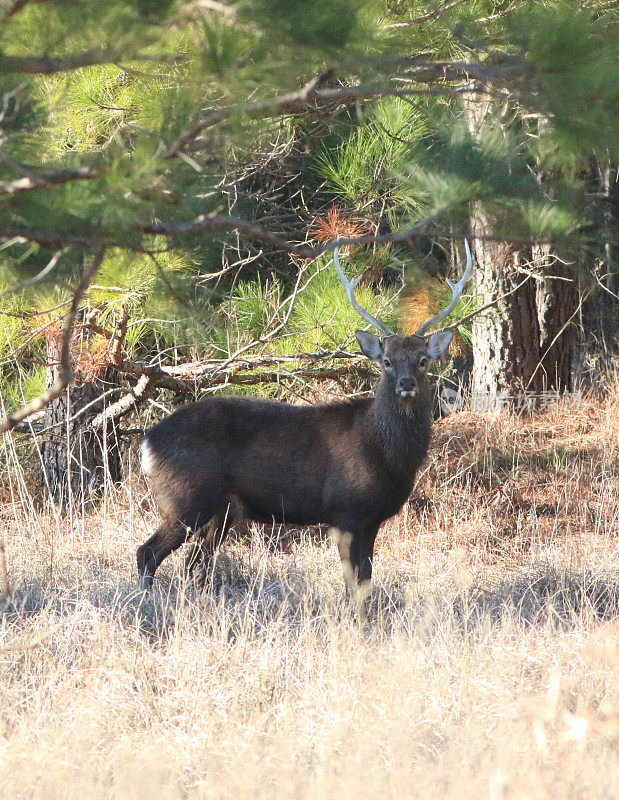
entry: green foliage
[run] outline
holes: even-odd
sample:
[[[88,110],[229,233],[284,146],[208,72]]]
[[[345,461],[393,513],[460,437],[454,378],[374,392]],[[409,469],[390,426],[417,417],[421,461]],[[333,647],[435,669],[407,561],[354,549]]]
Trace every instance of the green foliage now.
[[[266,28],[277,31],[278,36],[283,36],[296,44],[328,50],[332,48],[340,48],[346,44],[354,27],[356,15],[361,5],[357,0],[310,0],[300,3],[295,0],[262,0],[257,4],[252,4],[251,11]]]
[[[351,337],[355,329],[367,327],[352,307],[330,261],[319,273],[295,304],[291,323],[311,351],[322,347],[332,349]],[[360,304],[372,314],[382,316],[387,323],[397,327],[393,312],[385,313],[388,301],[366,286],[358,286],[355,293]],[[344,267],[346,262],[341,258]]]
[[[385,230],[404,227],[429,217],[443,230],[466,231],[471,209],[482,207],[499,235],[561,239],[604,215],[587,194],[586,175],[590,157],[617,159],[619,87],[615,12],[604,4],[565,2],[514,3],[479,0],[434,8],[419,0],[392,3],[355,0],[273,0],[205,5],[159,0],[58,0],[27,4],[0,29],[0,182],[84,166],[96,168],[98,176],[0,196],[0,224],[113,242],[87,301],[101,308],[101,322],[114,327],[124,305],[132,315],[125,346],[140,356],[175,346],[182,356],[249,342],[281,325],[287,296],[297,277],[298,265],[265,245],[253,265],[225,275],[214,289],[206,276],[221,272],[223,246],[236,240],[232,232],[210,231],[159,240],[135,230],[139,224],[187,222],[199,214],[226,211],[236,199],[236,212],[297,241],[334,200],[344,213]],[[326,256],[315,263],[316,273],[299,295],[280,336],[267,343],[267,353],[291,353],[336,345],[349,338],[359,323]],[[94,246],[72,246],[42,287],[1,299],[0,357],[5,380],[12,352],[24,344],[27,358],[40,356],[41,341],[33,333],[48,311],[65,302]],[[369,90],[407,89],[420,94],[316,108],[305,117],[284,108],[255,113],[250,103],[299,88],[320,70],[335,70],[320,86],[325,90],[358,85]],[[0,246],[0,288],[38,274],[57,248],[33,244],[27,236],[6,238]],[[486,86],[490,111],[473,132],[461,93],[465,72],[445,76],[431,67],[450,60],[471,64],[494,77]],[[373,276],[411,260],[410,249],[381,249],[354,252],[355,274],[371,266]],[[173,145],[205,115],[216,112],[222,117],[203,128],[180,158]],[[359,299],[371,312],[385,315],[386,292],[359,286]],[[48,58],[39,73],[15,58]],[[76,68],[65,60],[88,53],[93,63]],[[157,262],[140,250],[155,249]]]
[[[473,204],[480,204],[493,219],[497,234],[537,238],[567,236],[580,222],[570,187],[557,176],[554,183],[554,202],[549,201],[543,187],[537,179],[534,154],[529,150],[527,133],[514,124],[506,126],[497,118],[490,118],[472,136],[464,123],[457,120],[441,125],[431,146],[418,150],[408,164],[406,186],[414,212],[409,221],[432,215],[447,218],[465,228]]]
[[[220,342],[225,342],[226,329],[240,333],[239,346],[259,337],[265,337],[287,317],[285,336],[270,339],[265,351],[271,354],[290,355],[301,352],[313,352],[322,348],[331,349],[351,339],[355,329],[366,326],[350,304],[335,271],[332,258],[323,257],[300,285],[300,290],[293,295],[285,291],[277,279],[264,284],[259,280],[239,284],[226,307],[227,326],[219,329]],[[390,299],[365,286],[358,286],[356,290],[357,300],[372,314],[381,316],[396,329],[397,321]],[[347,273],[353,275],[342,256],[341,260]],[[363,268],[356,262],[354,274],[358,274]],[[288,305],[294,296],[292,310]]]
[[[593,8],[586,9],[578,2],[558,2],[529,4],[508,20],[508,30],[517,46],[523,50],[526,66],[537,75],[538,90],[553,122],[549,135],[558,140],[557,147],[564,138],[567,150],[576,149],[584,158],[594,150],[601,156],[607,149],[613,158],[619,157],[619,120],[616,112],[619,105],[619,38],[617,34],[617,18]]]
[[[334,194],[355,205],[393,193],[397,190],[400,177],[413,145],[428,132],[428,122],[421,109],[404,100],[397,98],[387,98],[376,105],[370,118],[354,130],[334,151],[326,150],[319,154],[316,168],[320,175],[327,180]]]

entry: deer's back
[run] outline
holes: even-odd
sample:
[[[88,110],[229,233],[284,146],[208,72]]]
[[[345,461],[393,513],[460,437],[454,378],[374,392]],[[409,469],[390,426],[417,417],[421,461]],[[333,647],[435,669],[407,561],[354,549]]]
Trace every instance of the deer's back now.
[[[241,398],[213,398],[183,407],[150,430],[144,442],[152,488],[158,503],[165,513],[181,516],[182,505],[200,506],[201,500],[218,493],[234,494],[241,500],[249,517],[261,520],[279,519],[296,524],[331,523],[342,508],[363,507],[380,516],[380,503],[385,505],[390,489],[381,466],[368,446],[364,428],[369,400],[321,406],[300,406]],[[397,500],[393,514],[404,500]]]

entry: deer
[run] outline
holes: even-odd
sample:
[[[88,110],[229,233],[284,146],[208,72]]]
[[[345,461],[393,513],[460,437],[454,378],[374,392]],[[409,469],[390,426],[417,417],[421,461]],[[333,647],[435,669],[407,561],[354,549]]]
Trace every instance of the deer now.
[[[354,333],[362,353],[380,366],[380,378],[372,396],[319,405],[299,405],[238,396],[216,396],[182,406],[146,432],[141,443],[142,465],[161,518],[161,525],[137,551],[138,572],[144,587],[151,588],[156,570],[168,555],[190,539],[194,544],[187,563],[204,573],[230,528],[229,503],[234,503],[245,519],[263,523],[328,526],[341,558],[347,595],[359,606],[366,607],[370,593],[375,539],[381,524],[398,513],[410,496],[418,470],[428,454],[433,418],[433,400],[427,367],[446,353],[454,334],[447,328],[425,335],[453,311],[471,274],[471,252],[465,239],[467,265],[459,282],[448,281],[453,297],[444,309],[423,323],[413,335],[395,335],[380,317],[372,315],[358,303],[354,291],[361,276],[348,280],[341,267],[336,244],[333,262],[354,311],[382,335],[359,329]]]

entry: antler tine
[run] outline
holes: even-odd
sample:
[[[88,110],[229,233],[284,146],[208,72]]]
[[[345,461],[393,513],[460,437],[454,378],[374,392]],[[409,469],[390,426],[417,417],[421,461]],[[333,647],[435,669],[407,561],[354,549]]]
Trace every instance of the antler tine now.
[[[455,283],[446,278],[446,281],[452,291],[452,299],[448,306],[432,317],[421,325],[416,332],[416,335],[423,336],[432,327],[443,320],[453,311],[461,296],[465,285],[468,281],[471,275],[472,269],[472,258],[468,240],[464,240],[467,259],[466,268],[459,282]]]
[[[392,332],[380,318],[372,316],[369,312],[360,305],[356,299],[354,291],[361,277],[361,275],[351,280],[346,277],[340,264],[338,255],[339,245],[334,248],[334,262],[337,273],[346,291],[349,301],[357,313],[365,320],[375,327],[385,336],[394,336]],[[336,241],[340,241],[338,236]]]

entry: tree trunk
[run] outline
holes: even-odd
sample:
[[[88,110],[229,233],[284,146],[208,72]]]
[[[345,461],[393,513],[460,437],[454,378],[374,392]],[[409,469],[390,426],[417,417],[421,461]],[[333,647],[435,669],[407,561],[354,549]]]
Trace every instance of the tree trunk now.
[[[473,351],[472,406],[479,409],[491,409],[505,405],[533,410],[540,395],[546,392],[562,392],[571,390],[571,375],[575,334],[574,318],[577,307],[577,292],[571,269],[554,256],[546,245],[520,248],[482,238],[494,234],[491,222],[481,205],[477,204],[471,213],[471,231],[480,238],[474,240],[472,248],[476,260],[475,289],[479,305],[485,305],[497,299],[495,306],[475,319],[473,325]],[[472,97],[466,100],[465,107],[469,129],[477,137],[491,109],[489,102]]]
[[[109,366],[93,378],[77,380],[65,393],[50,404],[45,410],[43,439],[41,448],[44,484],[53,502],[64,510],[70,505],[77,505],[94,500],[106,480],[119,481],[122,475],[119,447],[114,423],[110,422],[104,431],[96,432],[89,428],[89,421],[104,408],[105,400],[102,395],[114,385],[115,373]],[[47,343],[47,385],[51,385],[57,377],[58,367],[59,343],[52,337]],[[73,419],[88,404],[88,409]]]
[[[472,384],[473,405],[480,410],[527,402],[527,397],[539,391],[541,377],[537,368],[540,357],[540,336],[536,305],[535,279],[520,270],[521,253],[503,243],[475,240],[472,247],[476,260],[475,289],[478,302],[482,306],[500,297],[494,308],[474,319],[473,327],[473,352],[474,360]],[[472,221],[473,234],[489,233],[484,213],[478,210]]]
[[[548,245],[534,245],[533,250],[533,266],[536,273],[541,276],[537,283],[537,311],[540,333],[540,344],[539,383],[542,391],[569,392],[572,388],[572,366],[576,339],[575,314],[578,304],[578,295],[573,272],[567,264],[553,256]]]

